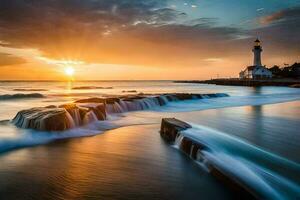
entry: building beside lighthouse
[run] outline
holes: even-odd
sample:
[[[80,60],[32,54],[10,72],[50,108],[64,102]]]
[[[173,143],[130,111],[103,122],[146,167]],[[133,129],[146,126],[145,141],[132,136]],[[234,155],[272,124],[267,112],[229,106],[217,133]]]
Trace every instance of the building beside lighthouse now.
[[[259,39],[256,39],[254,42],[254,46],[252,50],[252,51],[254,55],[253,65],[252,66],[248,66],[245,70],[241,71],[239,75],[240,79],[261,79],[272,78],[272,72],[269,70],[264,66],[262,66],[261,57],[262,50],[261,43]]]

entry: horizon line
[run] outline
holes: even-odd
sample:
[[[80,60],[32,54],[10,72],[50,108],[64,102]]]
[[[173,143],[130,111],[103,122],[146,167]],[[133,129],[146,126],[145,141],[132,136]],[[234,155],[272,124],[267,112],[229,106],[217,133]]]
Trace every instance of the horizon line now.
[[[118,80],[119,79],[105,80],[23,80],[19,79],[13,80],[1,80],[0,78],[0,82],[96,82],[100,81],[107,82],[127,81],[129,82],[132,81],[181,81],[179,80],[186,81],[190,81],[201,80],[205,80],[203,79],[152,79],[154,80],[148,79],[150,80],[144,79],[130,80],[126,79],[122,79]]]

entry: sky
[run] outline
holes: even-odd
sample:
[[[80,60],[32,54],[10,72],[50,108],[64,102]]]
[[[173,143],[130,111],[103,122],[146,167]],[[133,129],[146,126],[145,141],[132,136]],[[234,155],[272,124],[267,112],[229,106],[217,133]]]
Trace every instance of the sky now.
[[[167,0],[0,0],[0,80],[64,80],[71,78],[66,69],[75,69],[71,79],[78,80],[185,80],[207,79],[221,77],[237,77],[239,72],[253,62],[252,48],[254,40],[258,37],[262,42],[263,53],[262,58],[262,63],[268,66],[290,64],[300,61],[300,0]]]

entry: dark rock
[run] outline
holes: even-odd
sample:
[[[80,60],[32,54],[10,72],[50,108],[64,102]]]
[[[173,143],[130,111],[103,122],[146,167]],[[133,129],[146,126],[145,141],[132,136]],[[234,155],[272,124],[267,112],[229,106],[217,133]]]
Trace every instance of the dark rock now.
[[[137,91],[135,90],[124,90],[121,92],[126,93],[137,93]]]
[[[145,96],[135,95],[134,96],[130,96],[122,97],[122,100],[125,101],[132,101],[147,98]]]
[[[168,142],[174,142],[176,138],[177,134],[178,136],[179,131],[185,130],[192,127],[190,125],[182,121],[178,120],[174,118],[163,118],[161,124],[161,128],[160,133],[163,138]]]
[[[180,145],[180,149],[187,154],[190,155],[192,144],[193,146],[193,142],[188,138],[184,137],[182,140],[181,144]]]
[[[300,83],[299,84],[295,84],[289,86],[295,88],[300,88]]]
[[[74,102],[76,103],[105,103],[105,100],[107,99],[103,98],[90,98],[86,99],[81,99]]]
[[[27,88],[16,88],[18,89],[13,89],[13,91],[21,91],[19,92],[23,91],[28,92],[33,91],[31,92],[45,91],[49,91],[46,89],[41,89]]]
[[[13,120],[13,122],[16,126],[24,128],[29,128],[44,131],[61,131],[69,129],[74,127],[74,123],[68,112],[63,108],[34,108],[32,109],[24,110],[19,112]]]
[[[117,102],[118,104],[120,101],[120,99],[118,98],[106,98],[105,103],[108,104],[113,104]]]
[[[192,159],[193,158],[195,161],[197,158],[197,154],[199,150],[202,150],[206,148],[204,145],[200,144],[195,142],[194,144],[193,142],[193,148],[190,155]]]
[[[175,95],[177,99],[182,100],[190,100],[194,98],[195,96],[193,94],[183,93],[176,93]]]
[[[57,106],[53,105],[49,105],[49,106],[44,107],[46,108],[57,108]]]
[[[98,103],[94,104],[79,104],[80,107],[83,107],[88,109],[88,111],[92,110],[94,112],[97,117],[97,119],[102,121],[105,120],[107,115],[106,114],[105,104],[103,103]]]
[[[265,199],[267,198],[258,194],[251,188],[239,181],[231,174],[226,173],[226,170],[218,165],[218,163],[213,162],[209,160],[205,160],[205,164],[208,168],[210,173],[220,181],[226,186],[235,192],[236,196],[240,199]],[[161,124],[161,128],[160,132],[162,136],[166,141],[170,142],[174,142],[180,131],[185,130],[192,127],[190,125],[182,121],[178,120],[174,118],[163,118]],[[200,161],[197,157],[198,152],[204,149],[207,151],[211,151],[208,147],[193,139],[186,136],[184,136],[179,145],[179,149],[195,160]],[[230,163],[227,164],[230,165]]]
[[[46,130],[50,131],[55,130],[65,130],[73,127],[74,126],[78,126],[86,124],[96,120],[107,120],[107,114],[120,113],[130,111],[134,111],[150,109],[153,107],[166,105],[170,101],[188,100],[201,97],[201,94],[178,93],[173,94],[164,94],[156,95],[158,94],[138,95],[114,96],[103,98],[91,98],[78,100],[73,103],[65,104],[58,106],[59,107],[53,105],[42,108],[37,108],[21,111],[15,116],[14,123],[18,126],[24,128],[30,128],[38,130]],[[179,131],[191,127],[187,124],[175,119],[163,119],[161,134],[167,141],[174,142]],[[211,97],[219,97],[225,94],[217,94],[215,95],[211,95]]]
[[[112,104],[116,102],[118,102],[121,100],[118,98],[90,98],[86,99],[83,99],[75,101],[75,103],[101,103]]]

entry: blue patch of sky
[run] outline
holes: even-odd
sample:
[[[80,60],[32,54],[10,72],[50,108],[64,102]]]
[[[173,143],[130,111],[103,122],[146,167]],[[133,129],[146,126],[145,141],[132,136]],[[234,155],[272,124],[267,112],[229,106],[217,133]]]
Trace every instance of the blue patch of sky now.
[[[216,19],[216,23],[211,24],[214,26],[226,26],[243,28],[248,29],[257,28],[258,24],[257,19],[263,16],[269,15],[273,13],[285,9],[300,6],[300,0],[168,0],[168,7],[184,12],[188,14],[187,20],[191,20],[199,18],[212,18]]]

